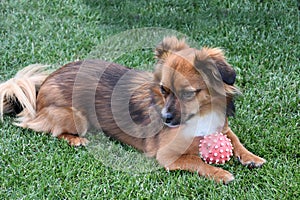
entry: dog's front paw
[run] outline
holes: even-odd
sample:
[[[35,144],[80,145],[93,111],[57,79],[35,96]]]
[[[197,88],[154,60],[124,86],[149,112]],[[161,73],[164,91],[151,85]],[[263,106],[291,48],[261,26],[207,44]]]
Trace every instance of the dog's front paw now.
[[[237,157],[239,161],[241,164],[250,168],[252,168],[261,167],[265,162],[266,164],[266,160],[260,157],[255,155],[250,152],[245,152],[239,155],[237,155]]]
[[[216,173],[211,177],[211,178],[218,183],[228,184],[229,183],[233,181],[234,180],[234,176],[229,172],[225,170],[221,169]]]

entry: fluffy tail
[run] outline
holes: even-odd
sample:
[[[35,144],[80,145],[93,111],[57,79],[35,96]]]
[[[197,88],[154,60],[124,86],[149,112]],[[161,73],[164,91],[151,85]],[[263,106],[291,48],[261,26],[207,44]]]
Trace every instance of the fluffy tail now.
[[[15,77],[5,82],[0,84],[0,118],[2,122],[4,113],[5,114],[13,113],[18,114],[19,119],[22,121],[21,118],[34,118],[36,114],[36,99],[37,93],[41,85],[48,75],[50,73],[46,70],[48,66],[39,64],[34,64],[26,67],[18,72]]]

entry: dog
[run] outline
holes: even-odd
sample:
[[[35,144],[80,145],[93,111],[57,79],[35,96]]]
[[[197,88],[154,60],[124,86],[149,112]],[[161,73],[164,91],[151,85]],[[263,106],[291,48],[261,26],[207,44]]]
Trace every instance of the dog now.
[[[199,140],[205,136],[217,132],[221,132],[231,140],[234,150],[234,156],[244,165],[251,167],[260,167],[267,161],[250,152],[244,147],[228,125],[228,117],[234,115],[234,97],[240,93],[235,84],[236,74],[232,66],[228,64],[221,49],[204,47],[199,50],[191,47],[183,40],[173,36],[164,38],[155,48],[155,55],[157,62],[153,73],[136,70],[113,63],[100,60],[86,60],[73,62],[63,66],[49,75],[46,65],[31,65],[18,72],[16,76],[0,85],[0,113],[2,118],[4,114],[17,114],[17,125],[26,128],[39,132],[46,132],[55,137],[66,140],[73,146],[87,145],[88,141],[85,137],[86,133],[91,130],[100,130],[110,137],[132,146],[151,157],[155,157],[159,164],[168,170],[186,170],[214,180],[226,184],[234,180],[234,176],[230,172],[206,163],[199,157]]]

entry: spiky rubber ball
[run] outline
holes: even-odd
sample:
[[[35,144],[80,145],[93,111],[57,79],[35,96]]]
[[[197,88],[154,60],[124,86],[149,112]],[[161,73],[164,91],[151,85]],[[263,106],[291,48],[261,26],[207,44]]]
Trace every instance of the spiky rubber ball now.
[[[215,133],[213,134],[202,137],[204,138],[200,140],[199,148],[199,152],[200,156],[206,163],[211,164],[223,164],[228,161],[230,160],[231,156],[233,156],[233,147],[231,143],[231,140],[226,137],[228,136],[221,134],[223,133]]]

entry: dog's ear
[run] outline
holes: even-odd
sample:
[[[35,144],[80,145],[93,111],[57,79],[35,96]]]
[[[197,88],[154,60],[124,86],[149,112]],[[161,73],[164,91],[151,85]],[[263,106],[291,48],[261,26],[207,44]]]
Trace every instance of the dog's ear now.
[[[203,48],[207,53],[209,57],[213,60],[214,60],[216,66],[222,78],[223,82],[224,82],[229,85],[233,85],[235,81],[236,77],[236,73],[235,71],[230,64],[227,63],[223,52],[221,49],[217,48]]]
[[[158,44],[155,50],[155,57],[158,59],[163,59],[167,57],[170,52],[174,52],[179,51],[183,49],[189,48],[190,47],[186,44],[184,39],[180,39],[180,40],[174,36],[170,37],[168,37],[164,38],[162,42]]]
[[[203,48],[201,51],[197,51],[196,56],[194,61],[194,65],[199,71],[210,89],[212,89],[211,92],[216,92],[220,94],[226,95],[226,112],[227,116],[234,116],[235,110],[234,97],[240,93],[239,89],[233,85],[235,81],[236,75],[234,70],[226,61],[222,50],[218,49],[213,49]]]

